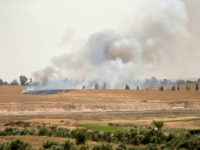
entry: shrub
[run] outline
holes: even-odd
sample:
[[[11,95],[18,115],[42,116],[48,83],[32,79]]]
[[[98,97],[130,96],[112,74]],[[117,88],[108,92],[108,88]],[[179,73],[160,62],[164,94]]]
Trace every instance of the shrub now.
[[[76,140],[76,144],[78,145],[81,144],[85,144],[88,139],[87,132],[87,130],[86,129],[82,129],[78,131],[76,137],[75,136]]]
[[[24,129],[20,132],[20,135],[28,135],[29,134],[29,130],[27,130],[26,128]]]
[[[92,149],[93,150],[101,150],[99,145],[95,145]]]
[[[47,128],[39,128],[39,136],[47,136],[48,134],[49,133]]]
[[[31,135],[32,135],[36,134],[36,130],[32,129],[29,133]]]
[[[87,145],[82,145],[80,149],[81,150],[89,150],[89,146]]]
[[[113,126],[115,124],[111,123],[108,123],[108,126]]]
[[[46,149],[48,149],[52,147],[54,145],[58,146],[59,144],[59,143],[54,141],[50,142],[48,139],[44,144],[43,142],[43,147]]]
[[[139,136],[135,136],[134,139],[131,139],[130,142],[132,145],[136,145],[136,146],[140,145],[140,140]]]
[[[112,136],[116,137],[120,142],[122,140],[123,136],[123,132],[121,131],[117,131],[113,133],[115,134]]]
[[[139,148],[134,146],[133,147],[129,147],[128,150],[139,150]]]
[[[51,146],[52,147],[48,150],[64,150],[60,147],[62,146],[56,145],[55,145]]]
[[[25,143],[22,141],[18,139],[16,141],[12,141],[10,145],[10,150],[24,150],[29,147],[32,147],[28,144],[30,143]]]
[[[183,148],[190,149],[192,148],[190,148],[191,146],[190,141],[188,140],[183,140],[185,141],[181,141],[177,146],[177,150],[179,150]]]
[[[112,145],[109,144],[105,145],[103,143],[100,147],[101,150],[114,150],[112,146]]]
[[[153,124],[159,129],[157,130],[161,130],[162,126],[163,128],[164,122],[162,121],[153,121]]]
[[[170,141],[176,137],[174,134],[170,133],[169,134],[166,139],[166,141]]]
[[[116,149],[117,150],[126,150],[127,148],[125,144],[126,143],[120,143]]]
[[[91,137],[92,141],[94,141],[99,142],[99,138],[98,138],[97,134],[95,134],[93,133]]]
[[[158,137],[154,136],[152,138],[151,136],[150,143],[158,143],[157,138]]]
[[[10,150],[10,143],[2,143],[4,144],[0,144],[0,150]]]
[[[70,132],[70,130],[65,128],[58,128],[58,130],[56,129],[51,130],[54,132],[54,136],[59,137],[71,137]]]
[[[156,144],[150,143],[149,143],[146,148],[146,150],[158,150],[158,148]]]
[[[68,140],[66,141],[65,142],[63,145],[64,150],[72,150],[77,149],[74,145],[73,143]]]

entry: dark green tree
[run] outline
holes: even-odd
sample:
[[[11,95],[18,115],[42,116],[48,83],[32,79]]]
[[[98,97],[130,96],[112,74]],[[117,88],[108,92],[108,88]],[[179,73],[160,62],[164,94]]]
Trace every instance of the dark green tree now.
[[[0,85],[3,85],[3,81],[4,80],[0,79]]]
[[[179,83],[177,89],[179,92]]]
[[[156,126],[158,129],[158,130],[162,130],[160,129],[164,126],[164,122],[162,121],[153,121],[152,124]]]
[[[20,81],[22,86],[23,85],[24,86],[28,79],[26,79],[28,78],[24,76],[20,76]]]
[[[130,88],[127,84],[125,89],[130,89]]]
[[[162,85],[159,89],[161,91],[165,90],[164,89]]]
[[[198,83],[196,83],[196,89],[198,92],[199,88]]]
[[[186,90],[188,90],[188,83],[186,86]]]
[[[8,84],[6,81],[2,83],[5,85],[9,85]]]

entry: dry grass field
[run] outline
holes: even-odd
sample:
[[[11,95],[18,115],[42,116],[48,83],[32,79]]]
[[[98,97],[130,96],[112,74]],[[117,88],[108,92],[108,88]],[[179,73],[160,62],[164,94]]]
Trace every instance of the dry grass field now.
[[[21,90],[22,91],[24,87],[20,86],[0,86],[0,104],[19,104],[42,103],[70,103],[83,104],[100,103],[104,104],[113,103],[123,103],[127,101],[141,102],[146,101],[146,102],[150,101],[161,102],[166,102],[189,101],[199,101],[200,99],[200,91],[195,91],[195,84],[190,84],[191,88],[191,91],[186,91],[185,86],[186,85],[180,85],[180,91],[173,91],[169,90],[167,91],[150,90],[146,91],[146,90],[107,90],[99,89],[101,90],[81,90],[73,91],[66,93],[61,93],[53,95],[31,95],[21,94]]]

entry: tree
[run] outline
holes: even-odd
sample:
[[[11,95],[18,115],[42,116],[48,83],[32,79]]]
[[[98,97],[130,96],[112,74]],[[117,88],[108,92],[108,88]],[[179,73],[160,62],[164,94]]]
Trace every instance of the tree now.
[[[188,83],[186,86],[186,90],[188,90]]]
[[[6,81],[2,83],[5,85],[9,85],[8,84]]]
[[[130,88],[127,84],[125,89],[130,89]]]
[[[139,90],[139,86],[137,86],[137,90]]]
[[[22,83],[20,84],[24,86],[28,79],[24,76],[20,76],[20,81]]]
[[[196,90],[198,91],[199,90],[198,83],[196,83]]]
[[[177,89],[179,92],[179,83]]]
[[[85,90],[85,85],[83,85],[82,89]]]
[[[95,89],[99,89],[99,86],[97,82],[95,85]]]
[[[159,130],[161,130],[162,126],[163,128],[164,122],[162,121],[153,121],[152,124],[156,126],[158,129]]]
[[[172,89],[172,91],[175,91],[175,86],[173,86]]]
[[[3,81],[4,80],[0,79],[0,85],[3,85]]]
[[[106,89],[106,82],[104,82],[103,89]]]
[[[18,83],[16,79],[14,79],[13,82],[10,83],[10,85],[18,85]]]
[[[76,143],[77,145],[81,144],[85,144],[86,142],[89,138],[87,135],[87,130],[85,129],[78,129],[76,135],[75,134]]]
[[[199,78],[197,82],[200,82],[200,78]]]
[[[159,89],[161,91],[165,90],[164,89],[162,85]]]
[[[30,78],[30,83],[32,83],[32,78]]]

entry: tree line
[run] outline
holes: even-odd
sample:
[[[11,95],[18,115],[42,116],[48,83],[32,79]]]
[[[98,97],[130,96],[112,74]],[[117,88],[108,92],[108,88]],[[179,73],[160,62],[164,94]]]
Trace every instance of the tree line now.
[[[6,81],[3,81],[3,79],[0,79],[0,85],[16,85],[16,86],[20,84],[18,82],[15,78],[10,84]],[[28,81],[27,83],[28,79],[26,76],[21,75],[19,78],[20,80],[21,85],[23,86],[28,85]],[[32,79],[30,77],[30,83],[32,83]]]

